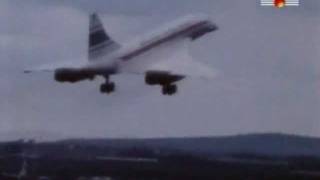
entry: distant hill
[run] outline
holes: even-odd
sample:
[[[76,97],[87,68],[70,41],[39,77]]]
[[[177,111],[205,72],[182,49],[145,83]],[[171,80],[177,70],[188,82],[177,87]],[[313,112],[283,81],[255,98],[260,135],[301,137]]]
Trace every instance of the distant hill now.
[[[0,172],[16,172],[21,166],[21,162],[28,162],[28,166],[35,175],[58,176],[66,177],[111,176],[130,176],[145,179],[158,179],[154,177],[173,179],[254,179],[319,179],[320,157],[320,138],[316,138],[279,134],[253,134],[249,135],[243,135],[223,137],[174,138],[150,139],[74,139],[52,142],[17,141],[0,143]],[[24,161],[20,161],[23,156]]]
[[[209,137],[187,138],[172,138],[150,139],[77,139],[60,141],[56,143],[81,145],[120,148],[120,149],[127,148],[139,148],[137,147],[150,148],[157,150],[166,149],[177,150],[188,153],[210,156],[237,154],[250,154],[272,156],[279,156],[283,157],[290,156],[311,156],[320,157],[320,138],[305,137],[301,136],[280,134],[251,134],[247,135],[242,135],[222,137]]]

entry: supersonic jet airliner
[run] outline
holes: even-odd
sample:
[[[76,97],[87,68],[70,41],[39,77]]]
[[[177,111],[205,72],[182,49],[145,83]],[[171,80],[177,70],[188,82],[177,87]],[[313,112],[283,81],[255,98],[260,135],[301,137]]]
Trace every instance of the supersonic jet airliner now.
[[[68,82],[73,83],[84,80],[92,80],[97,76],[101,76],[105,78],[105,82],[100,87],[100,92],[108,94],[115,91],[115,83],[110,80],[110,76],[118,74],[139,74],[143,75],[146,85],[161,85],[163,95],[174,95],[177,91],[177,82],[187,77],[202,77],[209,78],[214,76],[214,70],[201,62],[192,60],[188,50],[188,45],[193,41],[208,33],[218,29],[216,25],[210,21],[209,17],[202,15],[190,15],[177,20],[164,26],[160,29],[149,34],[145,37],[127,44],[121,45],[112,39],[106,32],[98,15],[94,13],[90,17],[88,57],[88,62],[82,65],[77,65],[67,66],[65,65],[46,68],[39,68],[25,71],[25,73],[29,73],[37,71],[49,71],[54,72],[54,77],[57,82]]]

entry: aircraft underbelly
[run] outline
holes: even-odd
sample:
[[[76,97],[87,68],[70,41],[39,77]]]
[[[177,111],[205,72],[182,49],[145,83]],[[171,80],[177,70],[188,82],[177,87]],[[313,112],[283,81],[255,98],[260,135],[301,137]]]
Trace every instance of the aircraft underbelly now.
[[[82,68],[83,71],[92,73],[93,74],[104,75],[108,75],[115,74],[117,71],[117,65],[115,61],[103,61],[99,62],[90,64],[89,65]]]

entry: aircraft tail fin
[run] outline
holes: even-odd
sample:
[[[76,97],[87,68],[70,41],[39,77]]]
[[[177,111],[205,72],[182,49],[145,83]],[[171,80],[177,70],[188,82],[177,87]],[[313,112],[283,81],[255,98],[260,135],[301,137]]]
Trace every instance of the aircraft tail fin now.
[[[89,38],[89,61],[93,61],[99,59],[101,57],[106,55],[113,51],[114,51],[120,48],[120,46],[118,43],[111,39],[111,37],[107,34],[99,17],[96,13],[90,15],[90,19]]]

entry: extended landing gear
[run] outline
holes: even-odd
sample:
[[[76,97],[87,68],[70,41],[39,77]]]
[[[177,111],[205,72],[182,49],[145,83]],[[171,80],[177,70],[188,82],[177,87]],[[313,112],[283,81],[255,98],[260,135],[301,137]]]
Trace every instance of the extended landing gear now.
[[[165,95],[171,95],[169,96],[176,94],[178,89],[177,86],[178,85],[172,84],[174,85],[168,84],[170,85],[163,85],[162,88],[162,94]]]
[[[101,93],[105,93],[109,94],[115,91],[115,83],[111,82],[112,83],[106,83],[101,85],[100,87],[100,91]]]
[[[114,82],[110,82],[108,77],[106,77],[106,81],[103,85],[102,83],[100,87],[100,91],[101,93],[105,93],[109,94],[115,91],[115,84]]]

